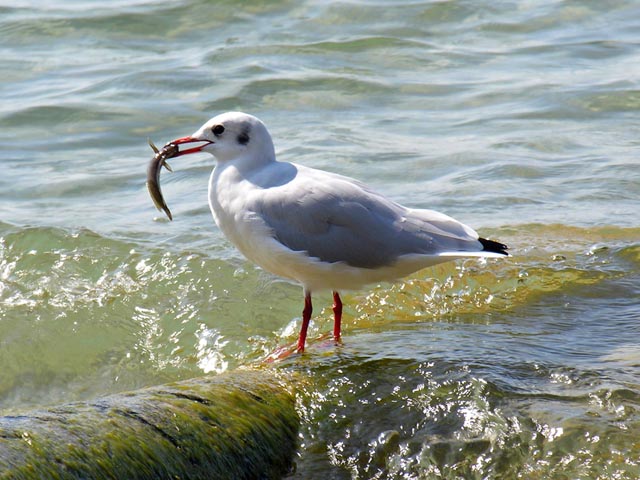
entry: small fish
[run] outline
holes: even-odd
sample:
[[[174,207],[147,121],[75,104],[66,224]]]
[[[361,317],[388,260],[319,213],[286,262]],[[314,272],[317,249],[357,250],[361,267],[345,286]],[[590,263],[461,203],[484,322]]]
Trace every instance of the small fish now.
[[[176,144],[168,143],[160,150],[156,147],[150,139],[148,141],[149,145],[155,153],[148,166],[147,173],[147,188],[154,203],[158,210],[163,210],[171,221],[172,215],[163,197],[160,186],[160,173],[163,166],[172,173],[172,170],[166,160],[176,156],[179,152],[179,148]]]

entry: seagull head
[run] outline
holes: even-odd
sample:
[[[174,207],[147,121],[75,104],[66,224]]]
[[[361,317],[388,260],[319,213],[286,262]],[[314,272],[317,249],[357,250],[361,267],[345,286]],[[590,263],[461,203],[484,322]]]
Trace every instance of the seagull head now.
[[[199,144],[189,148],[181,149],[176,156],[200,152],[206,152],[214,155],[219,162],[227,162],[242,158],[248,158],[259,163],[275,160],[275,154],[272,139],[264,124],[257,117],[241,112],[227,112],[212,118],[203,125],[192,135],[174,140],[168,143],[181,146],[187,144]]]

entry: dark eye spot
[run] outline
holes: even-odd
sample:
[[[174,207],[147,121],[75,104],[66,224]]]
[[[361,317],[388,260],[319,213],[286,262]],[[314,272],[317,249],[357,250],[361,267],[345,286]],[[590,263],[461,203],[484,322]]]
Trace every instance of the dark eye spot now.
[[[212,129],[213,134],[217,136],[221,135],[225,130],[225,128],[223,125],[219,124],[217,125],[215,125]]]
[[[248,144],[250,140],[249,132],[249,128],[246,128],[238,135],[237,140],[239,144],[244,145]]]

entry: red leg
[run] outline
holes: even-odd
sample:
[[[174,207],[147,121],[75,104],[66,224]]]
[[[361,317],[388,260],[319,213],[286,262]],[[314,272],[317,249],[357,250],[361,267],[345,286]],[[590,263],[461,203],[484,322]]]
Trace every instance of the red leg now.
[[[341,332],[342,303],[338,292],[334,290],[333,295],[334,304],[333,302],[334,322],[334,329],[333,333],[335,341],[340,342]]]
[[[302,314],[302,323],[297,346],[297,353],[303,353],[305,345],[308,327],[312,312],[311,292],[305,291],[304,308]]]

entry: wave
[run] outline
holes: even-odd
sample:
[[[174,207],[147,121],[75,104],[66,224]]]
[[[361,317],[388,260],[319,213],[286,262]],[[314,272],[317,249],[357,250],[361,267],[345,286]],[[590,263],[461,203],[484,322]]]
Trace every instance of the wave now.
[[[279,343],[295,341],[300,304],[299,289],[248,264],[216,256],[221,253],[174,243],[164,246],[145,239],[132,240],[106,237],[91,231],[0,224],[0,326],[13,338],[29,339],[31,345],[67,366],[78,357],[54,355],[60,341],[93,364],[108,351],[120,359],[109,368],[121,369],[128,355],[155,369],[194,373],[205,364],[214,369],[257,358]],[[640,268],[640,228],[601,227],[591,228],[535,224],[491,229],[482,233],[510,244],[513,257],[502,260],[471,260],[445,264],[419,272],[402,282],[354,293],[345,301],[354,309],[346,323],[353,333],[383,328],[401,328],[405,325],[463,318],[484,318],[489,314],[514,312],[553,296],[575,296],[585,289],[598,296],[596,287],[612,282],[626,286],[628,295],[639,295],[640,288],[634,281]],[[319,311],[311,335],[327,332],[332,317],[328,308]],[[24,340],[6,347],[3,358],[24,353]],[[611,291],[601,287],[602,301],[606,303]],[[219,358],[218,367],[206,359],[208,355]]]

